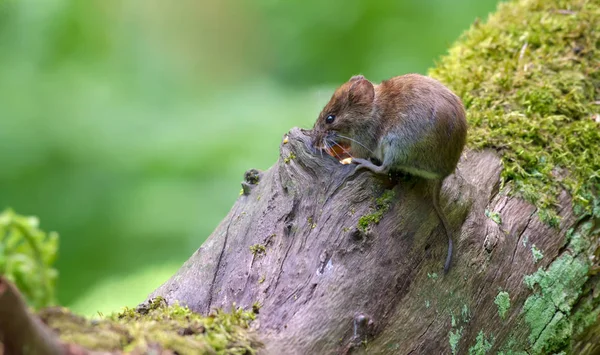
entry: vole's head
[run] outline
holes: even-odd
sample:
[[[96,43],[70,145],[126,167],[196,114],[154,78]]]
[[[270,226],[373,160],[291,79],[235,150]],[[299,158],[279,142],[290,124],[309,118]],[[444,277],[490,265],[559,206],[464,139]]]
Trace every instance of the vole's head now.
[[[350,140],[344,137],[353,138],[354,132],[362,127],[372,119],[374,103],[375,92],[373,84],[361,75],[356,75],[337,89],[318,117],[313,129],[313,145],[318,148],[323,148],[327,149],[335,146],[346,149],[350,146]]]

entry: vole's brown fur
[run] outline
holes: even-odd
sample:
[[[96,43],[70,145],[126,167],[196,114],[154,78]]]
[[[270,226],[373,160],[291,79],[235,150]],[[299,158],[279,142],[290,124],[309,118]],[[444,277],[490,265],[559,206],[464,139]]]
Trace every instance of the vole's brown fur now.
[[[391,172],[402,172],[427,179],[431,189],[434,207],[445,228],[449,243],[448,252],[444,270],[448,272],[452,255],[452,240],[449,225],[438,203],[440,189],[443,180],[455,170],[466,141],[467,125],[462,102],[454,93],[435,79],[417,74],[408,74],[392,78],[375,85],[362,76],[354,76],[335,91],[331,99],[324,108],[314,126],[314,144],[322,148],[328,148],[335,146],[342,149],[357,165],[356,170],[366,169],[378,174],[387,174]]]

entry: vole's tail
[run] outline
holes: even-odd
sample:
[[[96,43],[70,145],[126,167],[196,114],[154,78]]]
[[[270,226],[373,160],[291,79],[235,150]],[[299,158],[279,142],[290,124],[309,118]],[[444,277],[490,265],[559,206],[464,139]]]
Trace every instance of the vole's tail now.
[[[453,242],[449,224],[444,214],[439,205],[439,198],[442,184],[443,180],[435,180],[429,182],[434,208],[444,227],[444,229],[448,239],[448,248],[446,260],[444,266],[444,272],[446,273],[449,271],[452,259],[453,249]]]

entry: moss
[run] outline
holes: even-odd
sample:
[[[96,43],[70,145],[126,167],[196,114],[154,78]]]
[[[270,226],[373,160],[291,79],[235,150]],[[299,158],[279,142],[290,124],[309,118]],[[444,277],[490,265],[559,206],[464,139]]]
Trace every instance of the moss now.
[[[289,157],[284,158],[284,162],[285,164],[289,164],[291,160],[295,159],[296,157],[296,156],[293,152],[289,152],[291,153],[287,156]]]
[[[510,307],[510,298],[509,293],[505,291],[500,291],[502,292],[499,292],[494,301],[498,308],[498,312],[499,316],[503,319],[505,318],[506,313]]]
[[[529,337],[532,353],[537,354],[560,351],[569,345],[573,332],[573,318],[569,317],[573,306],[579,298],[584,284],[587,280],[588,268],[587,262],[581,258],[567,254],[557,259],[547,270],[539,270],[535,273],[524,278],[524,282],[531,289],[536,291],[526,300],[523,309],[525,320],[531,331]]]
[[[121,312],[99,320],[90,320],[73,314],[63,308],[48,308],[39,312],[40,318],[60,335],[62,341],[81,345],[88,349],[98,351],[118,351],[146,353],[151,349],[171,350],[176,353],[187,354],[254,354],[260,345],[248,330],[249,324],[255,317],[261,305],[255,304],[252,312],[233,308],[230,314],[219,310],[208,316],[202,316],[178,305],[168,306],[162,298],[156,298],[136,309],[126,308]]]
[[[249,247],[250,250],[254,256],[260,255],[266,253],[266,246],[262,244],[255,244]]]
[[[483,332],[481,330],[476,338],[476,344],[469,348],[469,355],[483,355],[487,354],[490,350],[493,344],[493,340],[492,338],[488,340],[485,336]]]
[[[310,229],[312,229],[316,228],[317,225],[316,224],[313,219],[313,217],[308,217],[307,220],[308,225]]]
[[[462,337],[463,327],[459,329],[454,331],[450,331],[449,334],[449,342],[452,354],[457,354],[458,346],[459,342]]]
[[[37,308],[49,306],[55,303],[55,284],[58,274],[57,270],[53,266],[56,259],[58,247],[58,233],[46,233],[39,228],[39,222],[36,217],[22,216],[17,214],[10,210],[0,213],[0,274],[15,284],[24,297],[28,305]]]
[[[531,248],[533,259],[534,257],[534,262],[536,263],[543,258],[543,253],[533,244]]]
[[[358,224],[358,228],[363,231],[366,231],[369,226],[376,224],[380,222],[383,216],[389,209],[392,201],[395,195],[394,190],[386,190],[380,197],[375,200],[375,206],[374,210],[371,214],[364,215],[359,219]]]
[[[574,0],[524,0],[519,2],[502,3],[485,24],[477,23],[459,39],[457,43],[429,74],[446,84],[462,98],[466,108],[470,129],[467,146],[474,149],[495,149],[500,153],[503,163],[502,186],[512,185],[510,191],[536,205],[540,218],[551,225],[559,225],[556,211],[557,195],[565,187],[571,195],[578,214],[591,212],[594,186],[600,185],[600,154],[596,153],[600,140],[600,129],[592,114],[598,113],[597,90],[600,85],[600,72],[597,68],[600,36],[599,23],[600,3],[596,1]]]
[[[577,336],[581,335],[587,328],[597,323],[600,316],[600,298],[590,295],[583,300],[574,314],[572,318],[573,326],[573,334]]]

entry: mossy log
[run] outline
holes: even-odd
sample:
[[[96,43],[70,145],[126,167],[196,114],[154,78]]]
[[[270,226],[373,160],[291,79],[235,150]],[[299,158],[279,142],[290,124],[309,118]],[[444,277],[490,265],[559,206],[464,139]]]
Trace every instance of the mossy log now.
[[[172,278],[151,295],[186,304],[194,311],[206,313],[215,308],[229,308],[233,302],[246,309],[258,302],[262,305],[254,327],[265,345],[264,352],[270,354],[332,354],[336,353],[417,354],[463,353],[473,346],[495,351],[528,344],[520,349],[546,348],[537,341],[560,336],[551,324],[555,316],[563,314],[559,302],[575,303],[582,296],[575,292],[586,282],[587,270],[577,253],[566,245],[566,230],[582,225],[572,216],[570,199],[566,193],[561,195],[558,212],[561,222],[558,228],[545,225],[537,216],[535,206],[500,191],[501,161],[493,151],[466,151],[455,173],[444,181],[441,201],[457,240],[453,267],[447,275],[442,272],[447,245],[444,232],[423,182],[412,178],[384,182],[367,172],[353,175],[354,166],[340,164],[333,158],[317,154],[309,148],[310,137],[301,129],[292,129],[282,143],[280,161],[268,171],[247,173],[246,189],[229,214],[211,236]],[[523,279],[532,274],[537,275],[527,284]],[[531,337],[530,326],[540,333]]]
[[[148,296],[171,304],[180,303],[203,315],[234,306],[258,311],[248,330],[242,325],[255,316],[242,316],[243,322],[224,320],[221,324],[234,324],[236,336],[222,335],[219,339],[235,339],[236,347],[223,343],[217,352],[209,343],[199,353],[343,354],[600,354],[600,201],[597,196],[600,189],[600,69],[600,3],[589,0],[523,0],[502,4],[486,23],[475,23],[430,74],[451,87],[465,101],[470,127],[469,143],[455,173],[444,181],[440,202],[449,219],[456,245],[451,272],[442,273],[447,241],[423,182],[411,177],[380,179],[367,172],[353,173],[354,168],[311,149],[309,132],[294,128],[281,140],[279,161],[267,171],[247,171],[241,196],[214,232],[170,280]],[[185,354],[190,342],[155,337],[161,348]],[[178,336],[185,337],[187,327],[174,327]],[[188,319],[193,316],[178,308],[176,312]],[[129,316],[130,321],[139,321],[137,313]],[[72,334],[62,341],[74,342]],[[133,333],[124,329],[125,339]]]
[[[597,1],[525,0],[502,4],[485,24],[475,23],[430,74],[450,86],[465,101],[470,127],[468,147],[454,175],[445,180],[440,200],[453,228],[456,248],[452,270],[447,274],[441,273],[446,246],[443,230],[421,180],[380,181],[368,173],[352,174],[353,167],[340,165],[335,159],[310,151],[308,133],[294,128],[281,143],[279,162],[266,172],[248,174],[243,193],[221,225],[173,277],[151,295],[183,302],[197,312],[207,312],[214,307],[263,305],[254,327],[269,354],[373,353],[377,354],[504,353],[600,353],[600,344],[595,338],[600,332],[600,279],[597,273],[600,254],[600,153],[600,119],[598,115],[600,94],[600,5]]]

